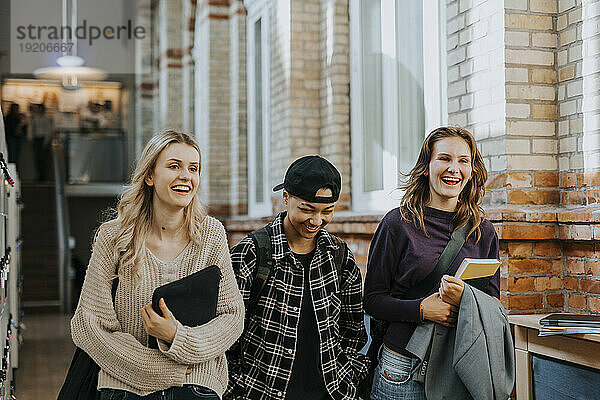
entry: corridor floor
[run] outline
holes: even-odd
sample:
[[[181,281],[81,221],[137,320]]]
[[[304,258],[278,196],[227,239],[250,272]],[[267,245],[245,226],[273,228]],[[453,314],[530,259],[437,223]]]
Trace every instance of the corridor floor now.
[[[69,324],[70,316],[59,314],[31,314],[27,313],[23,319],[26,329],[22,331],[24,341],[19,353],[19,366],[16,372],[15,393],[17,400],[52,400],[56,399],[72,357],[75,348],[71,340]]]

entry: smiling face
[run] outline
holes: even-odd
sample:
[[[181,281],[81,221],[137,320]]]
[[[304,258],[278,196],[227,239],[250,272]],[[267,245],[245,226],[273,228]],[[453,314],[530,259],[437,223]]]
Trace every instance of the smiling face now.
[[[200,162],[200,157],[198,151],[193,147],[189,145],[181,143],[171,143],[160,153],[152,173],[145,180],[146,184],[153,187],[153,198],[154,206],[160,208],[180,210],[189,205],[196,193],[199,184]]]
[[[290,195],[287,191],[283,191],[283,198],[287,205],[287,215],[284,221],[284,226],[288,240],[296,238],[309,239],[314,239],[320,229],[326,226],[332,220],[335,203],[315,203],[306,201],[298,197]],[[331,189],[325,188],[317,190],[316,197],[328,197],[332,196]]]
[[[472,176],[472,168],[471,151],[467,142],[463,139],[459,137],[447,137],[435,142],[433,146],[433,150],[426,175],[429,179],[430,199],[427,205],[433,208],[448,211],[455,211],[460,193],[468,183]]]

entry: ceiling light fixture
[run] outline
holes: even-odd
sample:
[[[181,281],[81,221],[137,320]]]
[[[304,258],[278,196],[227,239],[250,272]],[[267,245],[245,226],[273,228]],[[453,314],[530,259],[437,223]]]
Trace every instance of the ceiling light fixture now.
[[[36,69],[33,74],[36,78],[43,79],[56,80],[60,81],[63,88],[67,90],[76,90],[80,88],[82,81],[91,81],[104,80],[107,76],[106,72],[100,69],[89,67],[84,67],[85,62],[83,58],[77,56],[77,37],[73,34],[71,38],[63,37],[63,48],[72,48],[70,56],[67,51],[63,51],[63,55],[56,60],[57,66],[47,67]],[[77,25],[77,0],[71,0],[71,31],[74,32]],[[67,0],[62,0],[62,26],[66,26],[67,16]],[[67,39],[72,39],[73,46],[67,46]]]

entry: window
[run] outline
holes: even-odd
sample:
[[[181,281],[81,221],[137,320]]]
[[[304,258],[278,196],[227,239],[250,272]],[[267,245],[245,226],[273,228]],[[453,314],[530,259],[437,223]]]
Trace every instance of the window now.
[[[400,174],[409,172],[415,161],[426,132],[446,122],[445,94],[445,18],[443,14],[444,0],[430,0],[423,2],[408,2],[400,0],[351,0],[350,5],[352,158],[353,210],[358,211],[386,211],[398,205],[401,197],[401,192],[397,190]],[[423,23],[425,15],[429,19],[427,24]]]
[[[269,51],[268,8],[264,6],[264,2],[253,2],[248,10],[247,29],[247,85],[248,95],[247,99],[248,115],[248,211],[250,216],[264,216],[272,213],[268,168],[269,141],[270,137],[269,124],[269,99],[270,95],[269,66]]]

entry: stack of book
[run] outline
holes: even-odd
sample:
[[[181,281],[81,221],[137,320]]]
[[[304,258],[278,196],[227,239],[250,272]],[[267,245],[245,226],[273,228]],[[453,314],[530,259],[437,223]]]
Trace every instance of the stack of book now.
[[[569,314],[563,313],[557,313],[548,315],[540,320],[539,336],[544,336],[562,334],[600,334],[600,315]]]

